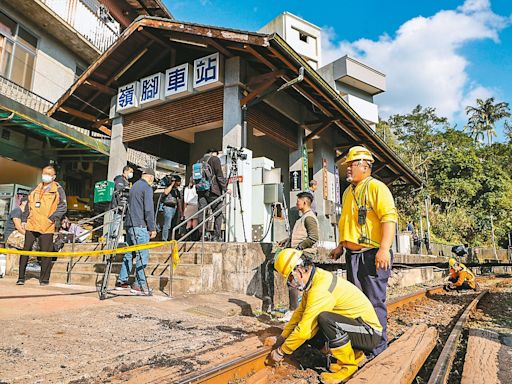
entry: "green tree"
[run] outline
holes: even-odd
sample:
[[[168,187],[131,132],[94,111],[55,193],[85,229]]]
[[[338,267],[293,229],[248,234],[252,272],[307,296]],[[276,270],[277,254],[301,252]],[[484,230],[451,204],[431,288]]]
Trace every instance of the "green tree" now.
[[[505,102],[495,102],[494,96],[485,100],[479,99],[476,100],[477,106],[466,106],[466,113],[469,117],[468,122],[465,129],[477,143],[483,136],[485,134],[487,138],[487,144],[491,145],[496,134],[495,125],[497,121],[511,116],[509,106],[509,104]]]

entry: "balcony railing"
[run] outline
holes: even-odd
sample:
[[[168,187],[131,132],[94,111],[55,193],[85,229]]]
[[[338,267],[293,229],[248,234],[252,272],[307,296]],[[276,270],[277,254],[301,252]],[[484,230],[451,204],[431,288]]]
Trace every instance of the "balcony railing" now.
[[[47,112],[53,104],[52,102],[37,94],[20,86],[8,79],[0,75],[0,94],[1,94],[42,114],[46,114]],[[90,131],[86,129],[69,124],[63,123],[67,126],[85,135],[90,136],[108,145],[110,144],[110,137],[106,136],[102,134]]]
[[[4,95],[7,97],[41,113],[45,114],[52,105],[53,103],[46,99],[20,86],[8,79],[0,75],[0,94]]]
[[[112,21],[111,26],[98,16],[99,3],[94,0],[62,1],[64,0],[38,0],[43,3],[60,17],[74,29],[95,46],[99,50],[103,52],[111,46],[117,39],[119,35],[119,27],[117,23]]]

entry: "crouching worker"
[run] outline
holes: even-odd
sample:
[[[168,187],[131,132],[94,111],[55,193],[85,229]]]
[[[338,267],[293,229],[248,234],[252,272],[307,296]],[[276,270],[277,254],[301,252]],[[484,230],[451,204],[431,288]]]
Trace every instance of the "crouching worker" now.
[[[467,290],[472,289],[476,291],[478,287],[475,276],[464,264],[460,263],[454,258],[450,258],[449,263],[449,267],[450,269],[448,279],[448,283],[444,287],[445,291],[456,290]]]
[[[304,343],[319,348],[325,347],[337,361],[329,366],[330,372],[321,373],[321,382],[329,384],[344,382],[357,371],[358,365],[365,357],[364,352],[370,352],[378,345],[382,338],[382,327],[373,306],[365,295],[356,286],[344,279],[338,278],[330,272],[316,267],[310,258],[304,255],[302,251],[288,248],[281,251],[276,257],[273,268],[287,280],[288,285],[303,291],[303,299],[284,329],[280,336],[267,338],[265,344],[274,346],[270,358],[275,362],[279,362],[287,355],[291,354]]]

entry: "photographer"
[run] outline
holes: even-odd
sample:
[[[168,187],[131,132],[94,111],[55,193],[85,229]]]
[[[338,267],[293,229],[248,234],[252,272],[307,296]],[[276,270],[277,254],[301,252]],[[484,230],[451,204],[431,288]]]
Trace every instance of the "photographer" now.
[[[128,201],[129,210],[125,219],[125,225],[128,245],[134,245],[147,244],[152,239],[156,237],[156,230],[155,217],[153,209],[153,191],[152,187],[155,177],[155,171],[150,168],[144,168],[141,179],[136,182],[131,189],[129,194]],[[131,289],[131,293],[141,295],[151,295],[151,291],[148,287],[144,270],[148,263],[149,255],[148,249],[133,252],[129,252],[124,255],[119,276],[119,280],[116,284],[116,289],[120,290],[125,289],[129,289],[128,278],[129,271],[132,266],[132,257],[136,256],[136,269],[135,273],[136,281]]]
[[[164,222],[162,232],[162,241],[169,241],[169,232],[173,226],[172,223],[177,211],[181,219],[183,216],[183,206],[180,192],[178,188],[180,187],[181,183],[181,177],[176,175],[170,177],[170,184],[164,189],[163,196],[163,202]]]
[[[123,167],[122,174],[115,177],[114,180],[114,191],[112,199],[110,206],[110,209],[118,208],[122,192],[130,188],[130,184],[129,180],[133,177],[133,168],[127,165]],[[110,227],[109,234],[111,238],[117,238],[117,230],[120,228],[122,220],[122,215],[119,209],[114,211]]]
[[[220,151],[213,149],[209,149],[207,152],[197,163],[201,163],[205,165],[205,176],[209,178],[210,188],[206,191],[197,191],[198,196],[199,210],[202,209],[222,195],[226,190],[227,184],[226,179],[223,173],[221,163],[218,157]],[[222,241],[222,236],[221,232],[222,220],[223,217],[222,212],[218,212],[215,216],[214,225],[214,234],[213,241]],[[210,207],[213,212],[217,211],[220,207],[223,201],[219,201]]]

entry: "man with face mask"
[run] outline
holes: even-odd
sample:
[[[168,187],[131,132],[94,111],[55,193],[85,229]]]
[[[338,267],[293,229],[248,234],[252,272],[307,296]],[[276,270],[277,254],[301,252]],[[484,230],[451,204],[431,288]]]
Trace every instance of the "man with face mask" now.
[[[133,178],[133,168],[128,165],[123,167],[122,174],[115,177],[114,180],[114,191],[109,209],[113,209],[118,207],[119,203],[120,195],[121,191],[130,188],[131,184],[129,180]],[[110,238],[116,238],[121,225],[122,218],[121,213],[119,210],[114,211],[109,231]]]
[[[375,356],[387,348],[386,324],[387,320],[386,294],[388,278],[391,272],[392,259],[391,248],[394,238],[396,225],[398,218],[396,209],[391,192],[385,184],[371,177],[372,165],[374,161],[372,154],[363,146],[355,146],[350,149],[343,164],[348,164],[347,180],[350,184],[345,191],[342,198],[342,212],[338,226],[340,243],[331,253],[332,258],[338,259],[346,250],[347,279],[364,292],[374,307],[383,328],[383,337],[380,344],[371,352]]]
[[[153,199],[153,191],[152,187],[155,177],[155,171],[151,168],[143,169],[141,179],[136,182],[130,190],[128,201],[129,210],[125,219],[125,226],[128,245],[146,244],[152,239],[157,237]],[[151,295],[151,291],[148,287],[144,270],[148,263],[149,257],[149,250],[146,249],[138,251],[125,253],[116,285],[117,290],[130,289],[128,282],[128,274],[132,266],[133,257],[136,257],[136,266],[135,275],[136,281],[131,288],[131,293],[137,295]]]
[[[340,383],[352,376],[358,370],[358,363],[364,359],[364,351],[370,352],[382,339],[382,327],[372,305],[366,296],[352,283],[314,265],[311,259],[300,250],[289,248],[279,252],[275,259],[274,268],[286,280],[288,285],[303,291],[302,301],[278,337],[270,337],[265,340],[265,345],[274,347],[270,357],[274,362],[279,362],[287,355],[291,354],[305,343],[317,348],[323,348],[323,352],[333,356],[337,361],[329,366],[330,372],[321,373],[321,382],[329,384]]]
[[[28,194],[28,203],[22,215],[22,220],[25,230],[25,240],[23,250],[30,251],[36,239],[38,238],[40,250],[44,252],[54,252],[53,235],[56,231],[56,227],[60,225],[60,220],[67,211],[67,206],[65,193],[62,187],[55,181],[56,175],[56,170],[51,164],[42,169],[42,182]],[[49,285],[52,262],[51,257],[41,257],[40,285]],[[18,285],[23,285],[25,281],[25,272],[29,257],[27,256],[20,256]]]

